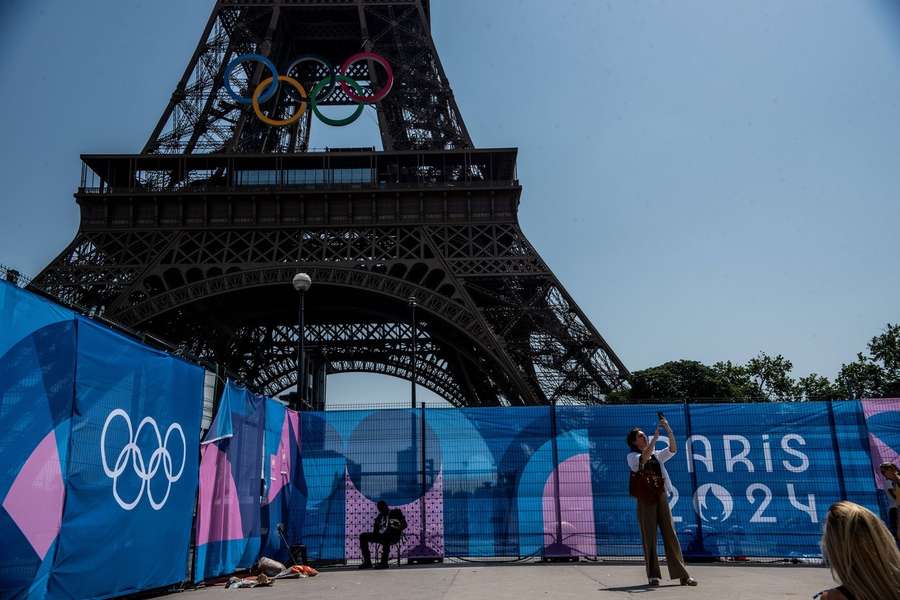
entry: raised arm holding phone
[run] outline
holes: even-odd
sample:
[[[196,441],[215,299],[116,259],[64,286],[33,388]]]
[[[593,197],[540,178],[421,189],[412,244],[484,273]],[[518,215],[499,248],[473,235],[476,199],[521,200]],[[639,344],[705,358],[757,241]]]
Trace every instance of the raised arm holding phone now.
[[[662,412],[658,412],[659,421],[656,427],[654,435],[646,447],[641,453],[641,465],[649,459],[656,447],[660,434],[660,426],[664,429],[667,435],[669,447],[672,456],[677,452],[677,441],[668,422],[665,418]]]

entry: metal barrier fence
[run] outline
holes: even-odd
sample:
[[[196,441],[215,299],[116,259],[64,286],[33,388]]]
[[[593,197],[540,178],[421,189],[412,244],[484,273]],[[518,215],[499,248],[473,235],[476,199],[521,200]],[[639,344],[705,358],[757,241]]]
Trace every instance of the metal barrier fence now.
[[[415,560],[434,556],[485,557],[638,556],[642,553],[633,498],[629,497],[626,434],[632,426],[643,426],[651,436],[660,410],[672,425],[678,452],[666,465],[673,485],[669,502],[685,555],[696,557],[762,557],[797,558],[818,556],[822,521],[830,504],[845,498],[883,513],[873,466],[884,459],[894,440],[872,447],[869,438],[879,440],[900,425],[900,402],[893,400],[788,403],[572,406],[508,408],[351,410],[301,414],[302,464],[306,496],[298,539],[308,546],[311,558],[330,562],[359,559],[358,534],[371,528],[378,499],[404,510],[409,526],[399,552]],[[662,437],[658,448],[672,447],[672,441]]]

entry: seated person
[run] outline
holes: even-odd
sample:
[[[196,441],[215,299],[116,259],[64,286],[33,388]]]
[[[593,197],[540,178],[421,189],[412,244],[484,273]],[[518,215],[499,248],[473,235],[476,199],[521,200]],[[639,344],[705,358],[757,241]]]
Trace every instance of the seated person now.
[[[880,471],[884,479],[884,490],[888,500],[889,510],[889,515],[888,526],[892,533],[900,544],[900,530],[898,530],[898,507],[900,507],[900,472],[895,465],[889,462],[886,462],[880,465]]]
[[[382,553],[380,563],[375,567],[383,569],[388,568],[388,561],[390,546],[396,544],[401,539],[403,530],[408,526],[401,509],[389,509],[388,504],[382,500],[377,503],[378,513],[374,521],[372,532],[365,532],[359,535],[361,553],[364,561],[359,568],[364,569],[372,568],[371,556],[369,544],[374,542],[382,545]]]

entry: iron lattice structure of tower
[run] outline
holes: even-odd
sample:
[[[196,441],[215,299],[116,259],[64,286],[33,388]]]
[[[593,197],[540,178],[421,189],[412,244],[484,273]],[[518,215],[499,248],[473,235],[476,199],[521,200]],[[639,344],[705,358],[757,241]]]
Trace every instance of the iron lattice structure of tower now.
[[[305,338],[311,350],[307,368],[313,408],[323,407],[327,373],[374,372],[412,379],[458,406],[594,403],[627,385],[628,371],[528,241],[518,225],[519,186],[515,149],[474,149],[432,41],[428,0],[219,0],[190,62],[141,155],[83,155],[82,181],[75,196],[82,212],[76,239],[35,279],[34,285],[68,302],[94,308],[110,319],[178,343],[193,355],[214,360],[261,392],[278,393],[297,383],[297,298],[289,282],[299,270],[311,274],[314,284],[307,296]],[[394,66],[393,91],[375,106],[384,150],[364,149],[309,151],[310,111],[291,127],[270,127],[224,92],[226,64],[244,52],[267,56],[282,70],[299,54],[316,53],[337,64],[361,49],[379,53]],[[248,96],[264,76],[261,64],[243,62],[230,78],[233,87]],[[366,60],[350,72],[370,95],[385,79],[385,71]],[[291,74],[309,88],[327,73],[314,62]],[[270,117],[285,118],[297,104],[287,93],[271,102]],[[408,297],[418,299],[417,353],[413,354]],[[353,105],[338,87],[318,104]]]

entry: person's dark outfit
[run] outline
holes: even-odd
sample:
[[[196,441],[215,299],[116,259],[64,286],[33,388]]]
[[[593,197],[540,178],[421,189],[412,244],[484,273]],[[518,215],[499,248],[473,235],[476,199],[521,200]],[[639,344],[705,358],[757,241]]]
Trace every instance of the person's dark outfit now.
[[[637,513],[644,551],[647,576],[651,579],[660,579],[661,575],[657,553],[657,527],[662,534],[669,574],[672,579],[685,579],[689,578],[682,555],[681,549],[673,525],[669,504],[664,491],[655,503],[650,503],[639,500],[637,504]],[[662,477],[659,460],[653,455],[643,468],[653,470],[658,477]]]
[[[890,479],[885,478],[884,485],[884,489],[889,503],[888,520],[888,526],[898,545],[900,548],[900,537],[898,537],[898,495],[900,495],[900,483],[894,481]]]
[[[847,599],[848,600],[856,600],[856,598],[846,587],[842,585],[837,588]]]
[[[844,586],[842,585],[835,589],[844,595],[847,600],[856,600],[856,597]],[[821,598],[824,592],[820,592],[813,597],[814,600]]]
[[[379,513],[374,520],[373,531],[361,533],[359,537],[361,553],[363,558],[363,566],[367,566],[371,565],[371,554],[369,546],[370,543],[377,543],[382,545],[382,553],[380,561],[380,566],[385,567],[388,565],[390,546],[397,543],[400,539],[401,535],[401,530],[390,526],[390,513]]]

